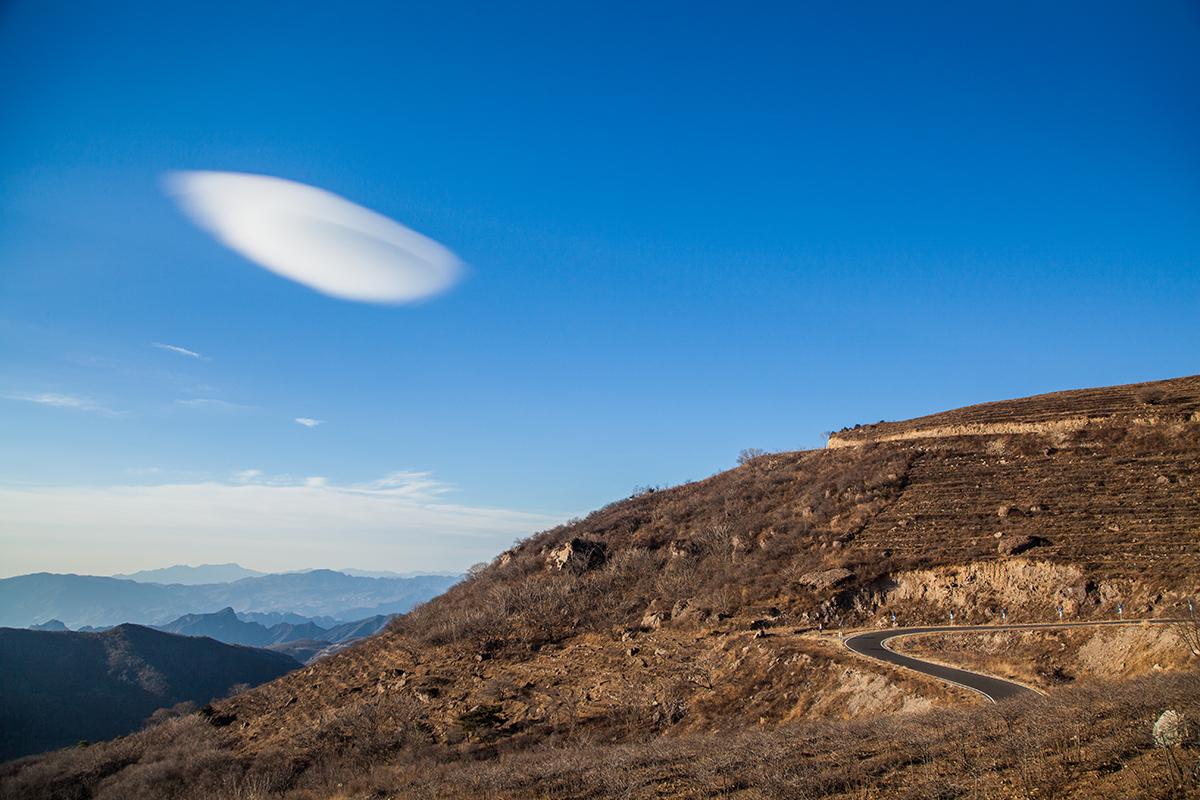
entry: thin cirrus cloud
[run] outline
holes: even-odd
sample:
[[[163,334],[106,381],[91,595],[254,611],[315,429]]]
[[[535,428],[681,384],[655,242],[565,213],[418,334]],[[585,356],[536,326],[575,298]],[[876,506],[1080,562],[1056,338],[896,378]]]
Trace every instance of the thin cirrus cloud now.
[[[88,412],[108,417],[119,417],[122,413],[96,403],[88,398],[59,393],[36,393],[24,395],[10,395],[7,399],[31,403],[56,408]]]
[[[193,409],[232,412],[238,412],[256,410],[255,406],[240,404],[213,398],[190,398],[188,399],[178,399],[174,402],[180,406]]]
[[[206,360],[202,354],[176,345],[155,342],[151,345],[156,348],[199,360]]]
[[[295,422],[307,428],[314,428],[320,425],[324,424],[324,420],[305,417],[299,417],[294,419]]]
[[[181,171],[166,175],[166,188],[190,220],[234,251],[266,269],[325,294],[341,299],[375,303],[407,303],[434,296],[452,287],[463,274],[462,262],[441,244],[390,219],[325,190],[277,177],[244,173],[209,171]]]

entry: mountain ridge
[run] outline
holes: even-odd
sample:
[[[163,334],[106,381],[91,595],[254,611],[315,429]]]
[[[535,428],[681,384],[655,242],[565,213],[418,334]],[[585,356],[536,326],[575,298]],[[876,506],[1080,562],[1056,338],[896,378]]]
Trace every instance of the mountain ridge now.
[[[238,564],[230,562],[222,564],[211,564],[191,565],[179,564],[168,567],[146,570],[125,574],[113,574],[113,578],[143,583],[155,583],[167,585],[198,585],[230,582],[244,578],[261,576],[267,573],[245,568]]]
[[[321,651],[331,645],[341,644],[375,634],[386,625],[391,616],[381,615],[323,627],[311,621],[301,623],[281,622],[268,626],[258,622],[244,621],[230,606],[214,613],[185,615],[165,625],[153,626],[156,630],[187,636],[206,636],[228,644],[236,644],[292,652],[277,646],[303,642],[305,650]]]
[[[142,583],[108,577],[50,573],[34,573],[0,580],[0,626],[24,627],[57,618],[71,628],[109,626],[127,622],[160,626],[188,613],[212,613],[231,605],[237,612],[296,614],[305,618],[331,617],[341,623],[378,615],[404,612],[445,590],[456,581],[457,577],[371,578],[349,576],[330,570],[315,570],[310,572],[266,575],[244,578],[228,583],[194,585]]]
[[[260,684],[301,666],[287,654],[220,643],[214,640],[179,636],[125,623],[103,633],[88,633],[0,628],[0,670],[5,688],[0,694],[0,760],[87,740],[105,739],[135,730],[153,711],[184,702],[203,704],[227,694],[237,684]]]

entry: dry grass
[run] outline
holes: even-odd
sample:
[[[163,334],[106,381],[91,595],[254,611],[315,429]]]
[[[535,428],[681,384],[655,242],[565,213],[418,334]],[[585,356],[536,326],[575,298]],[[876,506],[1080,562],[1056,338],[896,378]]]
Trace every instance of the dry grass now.
[[[0,775],[0,797],[27,800],[181,798],[276,798],[296,800],[323,798],[640,798],[663,797],[816,798],[1082,798],[1110,797],[1184,800],[1200,796],[1197,783],[1177,766],[1195,764],[1200,755],[1194,739],[1168,752],[1155,746],[1150,729],[1163,710],[1170,707],[1190,720],[1200,720],[1200,675],[1183,674],[1064,689],[1051,696],[970,709],[894,715],[848,723],[807,723],[728,735],[657,738],[622,744],[596,744],[584,736],[559,740],[558,745],[504,754],[485,747],[418,746],[410,742],[382,751],[303,764],[265,756],[244,760],[225,748],[219,732],[195,718],[171,721],[170,738],[140,734],[113,743],[63,752],[51,758],[9,764]]]

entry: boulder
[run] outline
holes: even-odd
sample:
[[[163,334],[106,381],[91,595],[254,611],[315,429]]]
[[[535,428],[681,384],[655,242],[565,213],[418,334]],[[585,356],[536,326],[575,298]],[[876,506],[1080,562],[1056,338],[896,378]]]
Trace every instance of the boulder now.
[[[648,611],[643,616],[640,623],[641,628],[648,630],[656,630],[662,627],[664,623],[670,620],[671,616],[669,612],[663,611]]]
[[[1048,540],[1042,538],[1037,536],[1028,535],[1024,536],[1004,537],[998,542],[997,550],[1001,555],[1008,556],[1018,555],[1034,548],[1048,544]]]
[[[607,560],[607,548],[603,542],[574,538],[549,552],[546,563],[548,567],[559,570],[568,570],[580,572],[592,569],[602,565]]]
[[[711,609],[696,604],[685,599],[676,602],[671,608],[670,617],[673,623],[687,623],[692,624],[705,622],[711,617],[712,613]]]
[[[819,590],[838,586],[854,578],[856,573],[844,568],[833,568],[828,570],[809,572],[797,578],[797,584]]]

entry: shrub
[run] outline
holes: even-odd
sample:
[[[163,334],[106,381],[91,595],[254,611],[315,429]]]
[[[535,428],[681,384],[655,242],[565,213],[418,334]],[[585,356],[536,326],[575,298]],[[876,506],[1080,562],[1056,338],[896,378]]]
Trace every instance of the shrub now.
[[[476,706],[458,716],[457,721],[458,725],[469,737],[478,738],[486,737],[505,724],[506,720],[502,714],[500,705],[489,704]]]
[[[767,454],[767,451],[760,448],[746,448],[741,450],[737,457],[737,463],[739,466],[747,464],[756,459]]]

